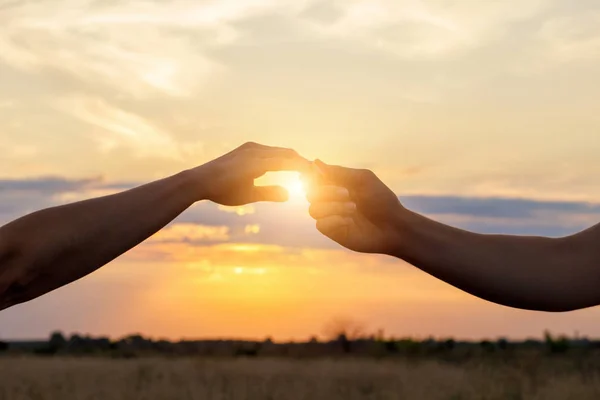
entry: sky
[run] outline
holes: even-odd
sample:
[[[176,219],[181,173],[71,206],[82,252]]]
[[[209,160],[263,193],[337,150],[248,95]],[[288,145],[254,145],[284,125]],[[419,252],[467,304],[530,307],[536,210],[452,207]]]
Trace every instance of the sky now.
[[[600,5],[597,1],[519,0],[490,1],[392,0],[221,0],[217,1],[89,0],[2,0],[0,10],[0,224],[42,208],[124,190],[209,161],[247,141],[294,148],[305,157],[358,168],[370,168],[396,192],[405,206],[434,219],[475,232],[564,236],[588,227],[600,221],[600,112]],[[0,313],[0,338],[40,338],[55,330],[117,337],[136,332],[169,339],[214,337],[300,339],[322,334],[325,326],[335,318],[350,318],[372,331],[380,329],[393,336],[481,338],[541,336],[545,328],[557,333],[600,336],[599,309],[556,314],[515,310],[472,297],[399,260],[384,256],[353,254],[318,234],[303,199],[295,196],[286,204],[261,204],[233,209],[199,202],[151,239],[88,277],[35,300]],[[290,183],[295,174],[270,176],[266,181]]]

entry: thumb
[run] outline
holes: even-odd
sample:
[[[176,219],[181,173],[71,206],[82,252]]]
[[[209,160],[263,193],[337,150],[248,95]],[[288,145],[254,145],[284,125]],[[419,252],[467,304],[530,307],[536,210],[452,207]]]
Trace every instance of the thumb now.
[[[288,200],[289,196],[288,191],[284,188],[280,186],[254,186],[252,193],[252,201],[255,202],[265,201],[272,202],[284,202]]]
[[[357,170],[340,166],[332,165],[327,164],[317,158],[314,163],[326,179],[330,181],[335,184],[339,184],[342,186],[351,186],[357,182],[358,178]]]

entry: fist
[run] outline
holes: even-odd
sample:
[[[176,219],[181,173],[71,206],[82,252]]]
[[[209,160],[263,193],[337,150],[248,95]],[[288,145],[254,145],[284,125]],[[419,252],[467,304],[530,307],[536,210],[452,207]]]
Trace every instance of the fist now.
[[[354,169],[329,165],[317,160],[314,165],[308,179],[308,185],[307,198],[310,204],[309,213],[316,221],[317,230],[342,245],[352,250],[360,252],[389,254],[399,239],[397,233],[398,216],[405,210],[394,193],[370,170]]]

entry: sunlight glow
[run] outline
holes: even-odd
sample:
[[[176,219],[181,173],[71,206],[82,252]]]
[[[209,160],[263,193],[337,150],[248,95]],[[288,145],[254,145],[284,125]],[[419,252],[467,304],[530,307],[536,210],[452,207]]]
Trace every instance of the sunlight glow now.
[[[303,184],[297,176],[296,179],[290,179],[281,185],[286,188],[287,192],[288,190],[290,200],[302,199],[305,195],[305,190]]]
[[[294,202],[299,202],[305,200],[305,188],[303,183],[300,178],[300,174],[296,172],[289,172],[269,172],[263,176],[255,180],[255,185],[261,186],[266,185],[278,185],[283,187],[288,191],[289,197],[289,201]]]

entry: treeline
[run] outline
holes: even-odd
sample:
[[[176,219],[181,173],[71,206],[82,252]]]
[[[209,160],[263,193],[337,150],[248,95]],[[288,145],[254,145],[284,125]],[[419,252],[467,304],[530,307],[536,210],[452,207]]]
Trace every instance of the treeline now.
[[[459,359],[485,355],[490,356],[496,355],[503,356],[525,352],[543,354],[577,354],[582,355],[600,354],[600,340],[581,338],[556,337],[547,332],[542,340],[532,339],[521,341],[513,341],[503,338],[497,340],[467,341],[457,341],[453,339],[435,339],[417,340],[409,338],[383,338],[384,335],[349,339],[346,334],[340,334],[333,340],[319,341],[316,337],[306,342],[296,342],[278,343],[268,339],[260,341],[210,340],[186,340],[178,341],[154,340],[138,335],[132,335],[116,340],[105,337],[93,337],[74,334],[67,338],[60,332],[54,332],[47,341],[29,342],[0,342],[0,355],[30,354],[50,356],[55,355],[92,355],[128,358],[157,355],[176,356],[239,357],[321,357],[349,355],[353,356],[384,357],[402,356],[407,357],[439,357],[451,359]]]

